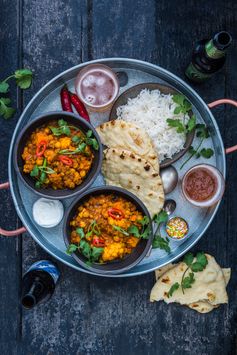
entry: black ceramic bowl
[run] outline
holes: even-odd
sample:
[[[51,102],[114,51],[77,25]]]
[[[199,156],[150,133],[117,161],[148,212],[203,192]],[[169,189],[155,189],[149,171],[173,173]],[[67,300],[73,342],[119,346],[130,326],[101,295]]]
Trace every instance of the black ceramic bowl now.
[[[127,104],[129,98],[134,98],[138,96],[140,92],[144,89],[153,90],[158,90],[165,95],[169,94],[173,95],[174,94],[178,94],[180,93],[173,88],[162,84],[156,83],[141,83],[143,84],[138,84],[128,89],[121,94],[116,100],[113,105],[111,110],[109,120],[113,120],[117,118],[117,108]],[[182,150],[174,154],[172,158],[163,160],[160,164],[161,169],[169,166],[178,160],[187,152],[191,145],[195,134],[195,129],[194,131],[189,132],[186,137],[186,141]],[[189,114],[190,118],[193,114],[190,109]]]
[[[99,173],[101,167],[102,161],[102,157],[103,151],[99,136],[93,126],[86,121],[82,118],[75,114],[67,112],[59,111],[47,113],[36,118],[31,122],[27,125],[24,128],[20,133],[16,141],[14,149],[14,167],[23,182],[33,191],[39,195],[43,197],[47,197],[53,199],[62,199],[74,196],[79,193],[81,193],[87,189],[92,184]],[[38,127],[50,121],[60,119],[65,119],[68,123],[77,127],[83,132],[85,133],[89,130],[92,130],[94,136],[97,140],[99,145],[99,150],[93,150],[94,158],[91,168],[82,183],[78,186],[72,190],[68,189],[61,189],[55,190],[52,188],[44,188],[39,189],[35,187],[35,180],[28,174],[23,173],[23,168],[24,162],[22,158],[22,154],[27,140],[32,132]]]
[[[69,207],[64,217],[64,224],[63,228],[64,240],[67,247],[70,243],[70,239],[71,229],[70,222],[74,217],[77,213],[77,208],[91,196],[114,193],[115,194],[123,197],[132,202],[137,208],[140,211],[149,218],[151,231],[150,237],[147,240],[141,239],[136,247],[132,252],[132,253],[122,259],[117,260],[109,262],[102,264],[98,263],[94,263],[89,267],[86,262],[89,261],[78,251],[74,252],[72,255],[75,260],[83,267],[97,274],[102,275],[112,275],[119,274],[125,272],[133,267],[139,263],[147,254],[150,249],[153,237],[152,228],[152,222],[148,211],[144,204],[134,195],[128,191],[118,187],[110,186],[103,186],[91,189],[88,191],[81,194],[79,198],[72,203]]]

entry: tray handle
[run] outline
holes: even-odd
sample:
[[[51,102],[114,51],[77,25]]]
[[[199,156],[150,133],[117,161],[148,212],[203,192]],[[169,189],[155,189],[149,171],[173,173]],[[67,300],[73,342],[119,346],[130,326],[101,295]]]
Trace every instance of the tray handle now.
[[[21,227],[21,228],[12,231],[8,231],[4,229],[0,228],[0,233],[3,237],[4,236],[8,237],[15,236],[19,235],[27,231],[25,227]],[[10,183],[9,182],[5,182],[5,183],[0,184],[0,190],[7,189],[10,187]]]
[[[237,101],[229,99],[221,99],[217,100],[208,104],[208,105],[209,108],[213,108],[221,104],[229,104],[234,106],[237,107]],[[233,153],[231,152],[237,151],[237,145],[230,147],[226,149],[225,150],[226,154]]]

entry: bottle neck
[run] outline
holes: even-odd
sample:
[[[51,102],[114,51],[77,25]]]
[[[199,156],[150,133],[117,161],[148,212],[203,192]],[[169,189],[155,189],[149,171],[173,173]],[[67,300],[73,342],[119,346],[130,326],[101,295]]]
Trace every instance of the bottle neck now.
[[[29,290],[26,294],[24,294],[21,301],[24,308],[29,309],[33,308],[36,304],[40,302],[44,295],[45,288],[44,286],[38,277],[36,277]]]
[[[205,45],[205,49],[207,56],[213,59],[217,59],[221,58],[226,55],[225,54],[226,51],[225,50],[221,50],[217,49],[213,42],[213,40],[209,40]]]
[[[224,57],[226,53],[227,48],[229,47],[232,41],[232,37],[231,36],[228,32],[224,31],[222,31],[220,32],[215,34],[213,38],[214,39],[209,40],[205,45],[205,50],[208,57],[214,59],[218,59]]]

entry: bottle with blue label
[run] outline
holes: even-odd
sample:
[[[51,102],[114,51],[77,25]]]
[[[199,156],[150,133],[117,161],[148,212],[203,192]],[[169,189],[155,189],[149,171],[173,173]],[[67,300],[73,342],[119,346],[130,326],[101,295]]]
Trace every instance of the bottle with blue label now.
[[[22,282],[23,283],[22,288],[22,296],[21,301],[24,308],[29,309],[33,308],[35,306],[40,303],[48,301],[54,292],[56,285],[60,275],[58,268],[50,261],[45,260],[41,260],[33,264],[24,275]]]

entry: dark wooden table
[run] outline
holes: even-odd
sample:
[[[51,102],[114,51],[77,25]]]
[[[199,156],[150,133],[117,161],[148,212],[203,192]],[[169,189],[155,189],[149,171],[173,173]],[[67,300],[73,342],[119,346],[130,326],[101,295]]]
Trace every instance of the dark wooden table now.
[[[227,157],[228,178],[226,192],[217,216],[206,234],[193,250],[203,250],[212,254],[222,266],[232,267],[232,277],[228,287],[229,305],[223,306],[209,314],[203,315],[175,304],[168,306],[162,302],[153,304],[149,303],[149,292],[154,283],[154,273],[127,279],[104,279],[83,274],[58,263],[62,276],[52,300],[30,311],[23,311],[19,303],[22,274],[32,262],[43,258],[52,259],[27,234],[17,238],[0,238],[0,351],[2,355],[25,354],[81,354],[121,355],[212,354],[236,354],[237,282],[237,223],[236,219],[237,207],[237,154]],[[87,60],[116,56],[136,58],[157,64],[184,78],[183,71],[190,58],[191,49],[195,40],[211,36],[215,31],[226,29],[232,33],[234,40],[225,68],[208,82],[195,88],[206,102],[225,97],[237,99],[237,49],[236,45],[237,33],[236,17],[237,11],[237,2],[233,0],[166,1],[162,0],[40,0],[1,0],[0,27],[1,79],[20,67],[29,67],[35,72],[33,87],[23,94],[12,87],[12,97],[18,109],[15,118],[8,121],[1,120],[1,158],[0,181],[5,182],[8,177],[7,169],[8,151],[14,127],[22,110],[36,92],[49,80],[62,71]],[[214,111],[225,145],[229,146],[237,143],[237,110],[230,107],[220,107]],[[0,200],[1,207],[0,226],[11,230],[22,224],[17,218],[9,192],[3,191]]]

